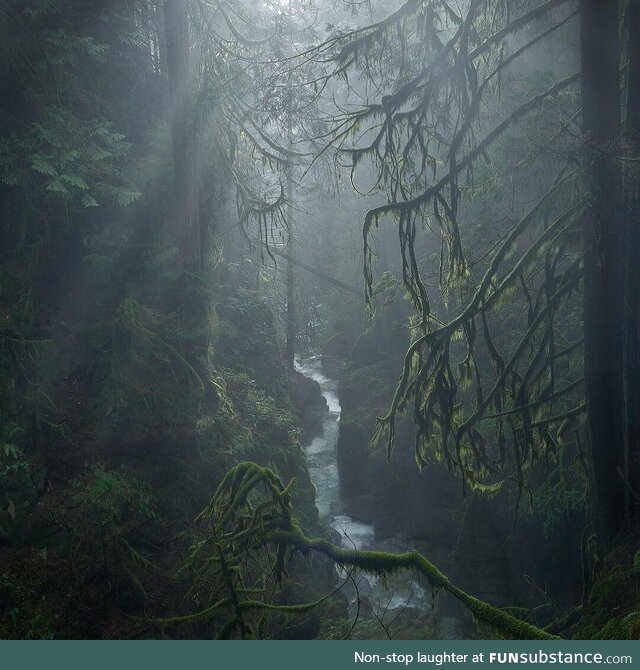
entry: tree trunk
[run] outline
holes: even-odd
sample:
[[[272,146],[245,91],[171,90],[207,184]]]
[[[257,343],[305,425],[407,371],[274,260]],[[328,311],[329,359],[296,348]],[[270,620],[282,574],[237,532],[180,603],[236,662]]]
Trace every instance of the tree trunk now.
[[[286,250],[287,260],[287,274],[286,281],[287,303],[286,327],[285,362],[290,371],[294,370],[295,340],[297,329],[296,325],[295,264],[295,242],[294,227],[293,204],[293,180],[291,163],[289,160],[286,177],[287,183],[287,217],[288,233]]]
[[[199,132],[202,126],[198,118],[196,95],[196,65],[193,61],[189,36],[189,0],[164,0],[165,39],[171,131],[174,174],[174,192],[168,208],[168,230],[170,243],[177,249],[170,266],[176,271],[177,280],[163,293],[167,306],[181,321],[182,330],[187,334],[180,344],[180,351],[190,363],[202,381],[205,393],[204,400],[210,412],[217,404],[216,390],[209,380],[208,357],[210,332],[208,326],[210,306],[208,297],[196,275],[203,271],[203,234],[205,229],[203,199],[203,160]]]
[[[612,0],[581,0],[581,31],[582,115],[586,188],[588,199],[584,222],[585,289],[584,294],[585,376],[589,434],[594,476],[596,513],[599,536],[605,546],[610,545],[624,528],[626,504],[623,477],[626,470],[624,452],[623,346],[624,338],[624,242],[621,216],[622,198],[621,170],[619,157],[621,128],[619,74],[618,3]]]
[[[297,331],[296,322],[295,261],[296,256],[294,226],[293,201],[293,194],[294,186],[292,158],[287,160],[286,173],[287,219],[288,232],[286,252],[288,256],[286,286],[287,298],[285,362],[291,373],[294,369],[295,347],[295,339]],[[293,101],[291,71],[288,73],[288,86],[286,107],[287,137],[288,148],[292,150],[293,130]],[[293,45],[293,11],[292,0],[288,1],[289,40]]]
[[[201,266],[201,241],[199,207],[199,181],[197,167],[197,140],[194,119],[194,73],[190,55],[188,20],[188,10],[189,0],[165,0],[164,8],[167,64],[170,104],[172,115],[171,127],[175,196],[169,219],[169,231],[171,239],[177,249],[179,266],[187,271],[198,272]]]
[[[625,165],[624,179],[626,218],[625,252],[626,256],[625,337],[625,401],[626,423],[626,456],[630,514],[633,523],[637,526],[640,509],[639,501],[640,491],[640,360],[639,325],[640,311],[638,303],[640,296],[640,268],[638,264],[638,252],[640,248],[640,163],[640,77],[640,0],[629,0],[627,20],[627,49],[628,69],[625,132],[626,155],[630,160]]]

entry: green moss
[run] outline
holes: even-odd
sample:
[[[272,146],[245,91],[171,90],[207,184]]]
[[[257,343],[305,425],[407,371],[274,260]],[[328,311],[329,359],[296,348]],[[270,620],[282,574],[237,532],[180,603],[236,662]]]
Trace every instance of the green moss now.
[[[635,612],[622,617],[615,617],[609,620],[600,630],[595,632],[593,639],[619,640],[630,639],[639,639],[638,634],[640,630],[640,612]]]
[[[604,564],[594,583],[583,615],[576,627],[574,634],[575,639],[640,639],[640,573],[637,567],[637,554],[629,546],[617,549],[606,557]]]
[[[445,590],[459,600],[469,611],[477,621],[490,626],[509,639],[559,639],[542,630],[466,593],[451,583],[445,575],[423,555],[415,551],[392,554],[387,552],[354,550],[339,548],[322,539],[310,539],[304,536],[294,521],[291,530],[286,532],[275,532],[274,537],[289,543],[302,552],[315,551],[322,553],[340,565],[348,565],[379,575],[392,574],[401,570],[414,569],[426,577],[432,588]]]
[[[72,576],[68,563],[59,561],[55,557],[29,547],[14,546],[3,554],[3,566],[0,578],[0,639],[46,639],[75,637],[74,632],[65,625],[73,617],[78,617],[78,603],[74,602]]]
[[[178,348],[178,342],[172,339],[171,320],[161,313],[146,307],[131,298],[126,298],[121,302],[114,319],[106,324],[102,339],[105,357],[104,383],[96,404],[96,412],[102,416],[104,438],[108,440],[117,439],[128,442],[175,437],[193,429],[200,411],[205,389],[202,379]]]
[[[229,469],[248,459],[259,465],[236,480],[234,492],[255,504],[256,490],[280,480],[297,482],[296,489],[288,491],[286,504],[294,506],[304,532],[317,532],[317,511],[277,337],[272,315],[255,294],[223,298],[213,321],[214,343],[204,364],[188,341],[199,336],[193,323],[131,297],[106,310],[101,320],[79,330],[80,361],[90,361],[78,373],[71,361],[61,377],[72,390],[62,396],[71,436],[82,436],[70,444],[58,438],[48,445],[55,467],[48,472],[48,487],[40,486],[40,464],[24,448],[25,436],[3,420],[6,409],[19,416],[12,406],[0,404],[0,503],[0,530],[9,533],[14,513],[21,526],[20,547],[12,534],[12,544],[1,547],[3,576],[0,580],[0,637],[93,637],[99,635],[128,636],[139,624],[134,615],[157,612],[157,617],[183,608],[183,583],[174,576],[194,535],[191,523]],[[308,618],[329,580],[335,573],[318,558],[308,562],[299,556],[285,566],[302,601],[282,602],[269,616]],[[244,594],[243,603],[231,618],[214,612],[211,618],[213,631],[234,635],[244,613],[256,619],[243,635],[259,634],[258,594]],[[221,585],[219,575],[206,585],[194,584],[207,598]],[[185,636],[202,636],[196,616]],[[290,634],[311,634],[312,627],[297,624]],[[214,386],[217,402],[207,402],[206,387]],[[29,490],[39,505],[17,497]],[[231,504],[228,517],[236,516],[239,508]],[[282,555],[280,579],[287,582]],[[263,580],[272,574],[266,569],[257,573]],[[4,384],[0,381],[0,400],[4,400]],[[273,507],[259,509],[276,514]],[[84,617],[85,606],[93,615]]]
[[[258,383],[269,395],[278,398],[286,394],[286,376],[275,323],[275,318],[265,299],[256,292],[236,288],[221,298],[215,307],[216,317],[212,334],[212,346],[216,360],[222,366],[234,371],[244,373],[255,379]]]
[[[96,466],[90,474],[73,480],[70,487],[69,499],[72,509],[77,509],[86,519],[87,524],[97,524],[106,527],[120,525],[136,517],[141,522],[157,517],[151,501],[150,487],[123,469],[119,471],[108,471],[102,466]],[[86,530],[79,527],[78,532],[82,533]]]
[[[278,475],[269,469],[246,461],[238,465],[227,474],[207,507],[198,519],[207,522],[203,534],[193,546],[189,562],[196,571],[197,581],[208,585],[219,569],[212,573],[212,565],[224,564],[227,556],[243,557],[243,566],[238,564],[233,567],[237,585],[244,584],[243,568],[248,556],[254,555],[256,561],[267,559],[268,570],[279,584],[286,573],[285,557],[292,549],[304,555],[319,554],[342,566],[347,566],[383,576],[406,570],[415,570],[425,577],[433,589],[446,591],[459,600],[479,622],[489,625],[501,635],[515,639],[558,639],[548,633],[464,592],[456,586],[432,563],[424,556],[414,550],[395,554],[381,551],[366,551],[337,547],[324,538],[309,538],[290,509],[293,481],[286,486]],[[241,605],[235,604],[236,612],[248,609],[267,611],[271,608],[270,603],[251,599],[240,599]],[[290,608],[291,612],[305,612],[316,605],[309,603]],[[238,586],[229,585],[234,598],[239,598]],[[268,558],[271,547],[277,555],[270,563]]]

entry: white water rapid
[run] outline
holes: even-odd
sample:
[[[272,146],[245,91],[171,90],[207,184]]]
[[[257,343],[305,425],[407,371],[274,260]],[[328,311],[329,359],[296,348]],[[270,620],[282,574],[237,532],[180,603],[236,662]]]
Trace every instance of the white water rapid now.
[[[336,382],[325,375],[319,357],[296,360],[296,369],[302,374],[318,383],[328,406],[328,411],[324,419],[321,433],[313,438],[305,447],[309,472],[316,489],[316,504],[321,522],[333,529],[339,536],[341,545],[348,548],[386,550],[397,552],[403,549],[396,544],[376,541],[373,525],[357,521],[345,514],[340,496],[339,479],[336,453],[338,440],[341,409]],[[393,621],[399,612],[411,613],[414,618],[433,617],[432,595],[418,575],[407,572],[384,580],[365,573],[359,573],[353,577],[355,583],[348,581],[343,591],[350,600],[350,613],[355,614],[360,600],[360,618],[378,618],[386,622]],[[344,579],[345,573],[338,571],[340,578]]]

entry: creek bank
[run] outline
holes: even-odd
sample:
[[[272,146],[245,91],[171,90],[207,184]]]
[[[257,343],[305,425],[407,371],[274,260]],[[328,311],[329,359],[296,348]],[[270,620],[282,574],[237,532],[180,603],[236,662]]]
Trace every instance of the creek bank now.
[[[388,542],[377,537],[372,524],[353,517],[344,505],[338,473],[337,451],[342,411],[337,382],[325,374],[324,361],[317,357],[296,361],[297,371],[318,385],[327,404],[321,431],[305,444],[308,472],[316,488],[316,505],[321,523],[327,528],[333,542],[343,547],[398,552],[407,547],[396,538],[389,538]],[[406,572],[388,576],[385,580],[373,575],[359,573],[349,578],[345,572],[338,568],[337,579],[343,583],[342,592],[349,600],[349,617],[376,623],[380,619],[394,625],[399,635],[407,634],[408,629],[420,637],[438,637],[437,624],[431,593],[427,585],[417,576]],[[333,372],[340,370],[339,364],[334,358],[331,368]]]

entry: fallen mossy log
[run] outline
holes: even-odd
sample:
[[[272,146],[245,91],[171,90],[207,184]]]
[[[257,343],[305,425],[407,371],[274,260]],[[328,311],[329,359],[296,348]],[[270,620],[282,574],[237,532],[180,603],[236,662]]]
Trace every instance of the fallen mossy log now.
[[[296,521],[291,519],[291,530],[272,532],[271,539],[276,542],[284,543],[303,553],[317,552],[342,565],[358,568],[368,572],[380,575],[387,575],[406,569],[415,569],[427,579],[432,588],[446,591],[460,601],[477,621],[489,625],[505,636],[515,639],[530,639],[534,640],[549,639],[561,639],[544,630],[515,617],[506,612],[470,595],[450,582],[444,574],[424,556],[415,550],[395,554],[387,552],[349,549],[338,547],[322,539],[307,538],[301,530]]]
[[[252,462],[242,462],[227,473],[210,502],[196,520],[200,527],[185,567],[192,570],[194,590],[198,590],[197,584],[210,586],[218,582],[217,597],[209,601],[216,603],[195,614],[165,620],[161,623],[178,623],[191,620],[213,619],[214,612],[229,610],[232,618],[224,624],[225,635],[237,630],[246,638],[245,630],[253,629],[244,618],[250,611],[265,613],[269,611],[292,615],[305,613],[328,598],[292,605],[256,600],[257,593],[249,575],[259,573],[273,575],[274,587],[287,576],[286,555],[296,551],[305,556],[315,552],[346,568],[357,569],[382,576],[394,574],[402,570],[414,569],[426,578],[432,589],[449,593],[464,605],[477,622],[488,625],[502,636],[512,639],[551,640],[560,638],[466,593],[454,584],[424,556],[415,550],[397,553],[341,548],[324,539],[308,537],[292,512],[291,500],[295,482],[284,483],[274,471]],[[252,568],[246,571],[252,556]]]

